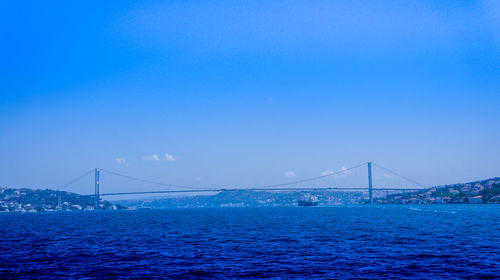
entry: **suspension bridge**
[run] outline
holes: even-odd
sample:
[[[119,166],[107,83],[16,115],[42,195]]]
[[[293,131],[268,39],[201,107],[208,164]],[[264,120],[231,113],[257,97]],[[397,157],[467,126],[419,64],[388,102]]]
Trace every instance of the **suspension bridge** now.
[[[197,186],[179,185],[149,180],[131,176],[100,168],[95,168],[74,179],[58,188],[60,190],[69,186],[94,173],[94,194],[88,195],[94,197],[95,205],[95,209],[99,209],[99,202],[101,197],[110,196],[115,196],[153,194],[196,193],[210,193],[238,191],[368,191],[369,202],[373,204],[373,195],[374,191],[398,191],[402,192],[411,191],[418,191],[426,188],[426,186],[414,180],[373,162],[367,162],[349,168],[345,168],[336,172],[332,172],[328,174],[290,182],[252,187],[214,188],[210,188]],[[176,188],[176,190],[163,190],[143,191],[121,192],[100,193],[101,186],[100,181],[101,173],[121,177],[129,180],[171,188]],[[310,187],[304,186],[304,184],[349,172],[354,169],[363,168],[367,168],[367,187]],[[418,187],[408,188],[409,187],[393,188],[374,188],[372,171],[373,165]]]

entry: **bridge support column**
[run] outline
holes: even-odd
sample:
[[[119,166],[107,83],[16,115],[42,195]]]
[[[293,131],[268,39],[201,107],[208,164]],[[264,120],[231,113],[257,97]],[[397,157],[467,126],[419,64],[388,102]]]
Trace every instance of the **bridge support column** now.
[[[96,168],[95,171],[95,201],[94,210],[98,210],[99,208],[99,199],[100,201],[99,192],[99,176],[100,176],[99,172],[100,172],[98,168]]]
[[[370,203],[373,203],[373,192],[372,175],[372,162],[368,162],[368,175],[369,193],[369,199]]]

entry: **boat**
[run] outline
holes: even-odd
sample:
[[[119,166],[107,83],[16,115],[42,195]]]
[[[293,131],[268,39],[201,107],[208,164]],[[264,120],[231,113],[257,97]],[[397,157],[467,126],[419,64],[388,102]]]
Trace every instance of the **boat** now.
[[[308,194],[310,195],[306,195],[304,199],[300,200],[298,200],[298,206],[305,207],[317,206],[319,204],[318,200],[316,196],[312,195]]]
[[[318,202],[316,201],[311,201],[299,200],[298,202],[298,206],[307,206],[305,207],[312,206],[317,206],[318,204]]]

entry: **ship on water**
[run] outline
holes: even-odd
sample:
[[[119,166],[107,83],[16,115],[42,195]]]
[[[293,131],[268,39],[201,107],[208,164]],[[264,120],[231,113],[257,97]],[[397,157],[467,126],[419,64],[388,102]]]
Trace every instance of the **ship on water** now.
[[[310,194],[306,194],[303,199],[299,200],[298,201],[298,206],[305,207],[317,206],[319,203],[317,196],[312,195]]]

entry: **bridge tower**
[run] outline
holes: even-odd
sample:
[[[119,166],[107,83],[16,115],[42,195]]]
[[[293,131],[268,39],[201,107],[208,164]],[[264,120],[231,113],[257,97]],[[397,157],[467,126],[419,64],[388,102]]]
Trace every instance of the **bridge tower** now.
[[[94,209],[97,210],[99,209],[99,202],[100,198],[99,197],[99,182],[100,170],[97,168],[95,168],[95,202]]]
[[[373,191],[372,174],[372,162],[368,162],[368,175],[369,193],[369,197],[370,203],[373,203]]]

